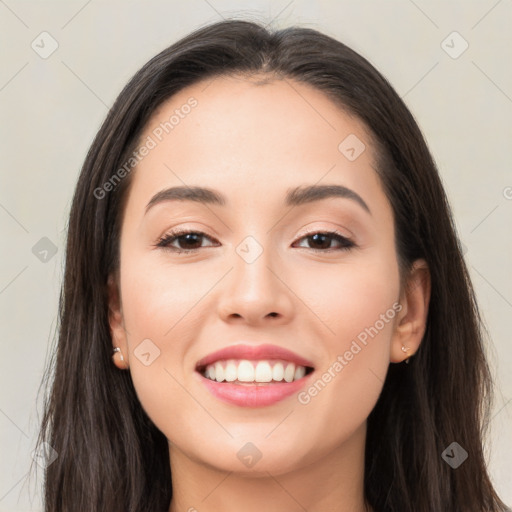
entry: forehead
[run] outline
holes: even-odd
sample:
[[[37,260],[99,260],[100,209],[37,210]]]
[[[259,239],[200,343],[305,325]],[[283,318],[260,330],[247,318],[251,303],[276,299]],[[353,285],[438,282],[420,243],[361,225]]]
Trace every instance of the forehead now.
[[[344,136],[356,132],[361,138],[368,139],[365,126],[359,119],[344,112],[323,92],[307,84],[288,79],[259,80],[255,77],[218,77],[199,82],[182,90],[159,107],[146,127],[145,133],[149,134],[174,116],[172,130],[163,137],[172,140],[175,149],[185,143],[188,147],[201,144],[203,151],[219,148],[230,149],[230,155],[244,154],[246,160],[253,152],[257,152],[260,159],[279,154],[289,149],[296,150],[299,143],[307,142],[295,156],[301,158],[327,151],[332,155],[339,156],[338,144]],[[262,144],[274,151],[261,152]],[[189,154],[189,158],[201,157],[197,152]],[[187,107],[192,101],[196,104],[193,108]]]
[[[279,79],[263,82],[257,78],[233,77],[218,77],[196,83],[182,90],[164,103],[155,111],[147,125],[141,138],[142,143],[151,139],[154,146],[137,166],[133,178],[130,195],[142,209],[153,195],[164,187],[198,185],[229,191],[236,191],[236,198],[245,204],[252,201],[255,207],[263,196],[269,199],[274,193],[282,195],[287,190],[300,184],[338,183],[368,194],[380,192],[380,183],[374,169],[374,157],[368,131],[363,123],[337,106],[322,92],[309,85],[288,79]],[[347,144],[360,154],[354,159],[352,154],[346,152]]]

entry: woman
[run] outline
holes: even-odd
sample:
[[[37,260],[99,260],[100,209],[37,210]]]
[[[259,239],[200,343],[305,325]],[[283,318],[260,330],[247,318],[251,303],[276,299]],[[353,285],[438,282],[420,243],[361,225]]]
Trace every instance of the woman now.
[[[272,33],[256,23],[228,20],[201,28],[157,55],[136,74],[120,94],[94,140],[79,178],[70,215],[64,284],[60,304],[61,323],[55,363],[48,371],[55,374],[39,437],[59,455],[46,469],[45,511],[300,511],[501,511],[507,508],[494,491],[483,457],[483,438],[490,407],[491,378],[485,357],[478,309],[440,178],[417,124],[393,88],[365,59],[341,43],[312,29],[290,28]]]

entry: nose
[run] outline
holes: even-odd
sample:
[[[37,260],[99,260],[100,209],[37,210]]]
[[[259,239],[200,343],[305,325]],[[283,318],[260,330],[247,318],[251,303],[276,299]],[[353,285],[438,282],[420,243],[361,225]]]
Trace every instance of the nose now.
[[[294,313],[294,295],[284,273],[276,263],[276,259],[271,257],[271,250],[265,249],[253,262],[248,261],[235,252],[233,256],[233,268],[226,277],[226,281],[222,289],[218,303],[218,313],[223,320],[230,323],[241,322],[255,326],[272,325],[280,325],[290,322]]]

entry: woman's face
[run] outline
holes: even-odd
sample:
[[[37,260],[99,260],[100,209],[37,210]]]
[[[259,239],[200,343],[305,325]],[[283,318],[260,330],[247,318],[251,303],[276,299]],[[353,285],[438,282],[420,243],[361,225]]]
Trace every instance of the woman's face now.
[[[305,466],[364,439],[366,420],[379,397],[390,361],[401,359],[394,334],[398,324],[400,291],[392,211],[375,170],[371,143],[362,123],[341,111],[323,93],[304,84],[287,80],[258,85],[247,79],[221,78],[192,85],[170,99],[154,114],[142,138],[141,160],[135,169],[122,224],[120,282],[121,311],[113,322],[114,344],[121,347],[142,407],[170,442],[171,455],[179,453],[192,460],[227,471],[280,473]],[[292,352],[294,356],[275,352],[228,354],[216,365],[243,383],[217,382],[223,371],[211,372],[212,381],[198,372],[197,363],[215,351],[239,345],[272,345]],[[161,192],[176,187],[191,194],[193,186],[206,188],[213,192],[198,196],[205,201],[168,197]],[[201,233],[168,241],[168,248],[156,244],[176,229]],[[290,365],[295,356],[309,362],[314,370],[304,376]],[[253,384],[252,367],[260,381],[282,377],[287,373],[298,380]],[[223,196],[223,201],[206,201],[214,195]],[[342,237],[321,235],[335,230]]]

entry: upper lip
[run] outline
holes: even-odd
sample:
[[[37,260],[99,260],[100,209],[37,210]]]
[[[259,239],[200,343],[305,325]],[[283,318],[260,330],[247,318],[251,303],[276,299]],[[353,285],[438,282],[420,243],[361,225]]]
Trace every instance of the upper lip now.
[[[280,359],[292,362],[301,366],[313,368],[313,363],[289,350],[279,346],[270,344],[251,345],[243,344],[236,344],[224,348],[209,354],[197,362],[196,369],[203,368],[208,365],[219,360],[235,359],[258,360]]]

